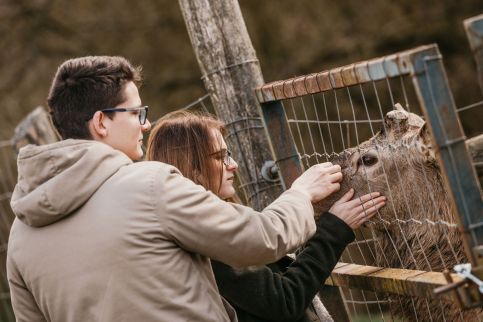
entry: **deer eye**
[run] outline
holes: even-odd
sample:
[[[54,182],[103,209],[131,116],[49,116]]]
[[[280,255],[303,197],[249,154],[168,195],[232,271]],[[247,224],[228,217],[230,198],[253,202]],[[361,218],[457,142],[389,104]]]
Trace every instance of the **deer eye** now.
[[[377,157],[373,155],[369,154],[365,154],[358,160],[358,164],[359,166],[362,165],[366,166],[366,167],[375,165],[378,161]]]

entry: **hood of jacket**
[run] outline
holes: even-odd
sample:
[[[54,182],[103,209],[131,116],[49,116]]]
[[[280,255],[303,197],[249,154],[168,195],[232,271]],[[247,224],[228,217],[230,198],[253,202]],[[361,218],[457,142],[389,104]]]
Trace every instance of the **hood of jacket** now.
[[[63,141],[41,146],[28,145],[20,150],[17,161],[18,169],[18,181],[11,198],[11,207],[17,218],[26,224],[35,227],[47,226],[71,214],[84,204],[100,186],[122,167],[133,162],[124,154],[103,143],[91,140],[77,140],[69,139]]]

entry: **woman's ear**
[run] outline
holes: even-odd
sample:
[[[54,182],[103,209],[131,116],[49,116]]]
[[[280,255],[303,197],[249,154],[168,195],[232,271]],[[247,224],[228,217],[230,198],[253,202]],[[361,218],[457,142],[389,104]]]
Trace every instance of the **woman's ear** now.
[[[101,140],[107,136],[108,132],[107,128],[105,125],[105,114],[100,111],[96,111],[93,116],[93,117],[89,122],[89,131],[90,131],[93,138]]]

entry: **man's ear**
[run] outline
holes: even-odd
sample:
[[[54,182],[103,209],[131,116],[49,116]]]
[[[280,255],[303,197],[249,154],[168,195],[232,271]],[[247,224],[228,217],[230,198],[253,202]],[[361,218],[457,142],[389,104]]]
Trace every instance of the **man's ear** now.
[[[106,118],[105,114],[100,111],[96,111],[93,116],[93,117],[89,122],[89,129],[93,138],[95,139],[99,139],[101,140],[107,136],[108,132],[107,128],[105,125]]]

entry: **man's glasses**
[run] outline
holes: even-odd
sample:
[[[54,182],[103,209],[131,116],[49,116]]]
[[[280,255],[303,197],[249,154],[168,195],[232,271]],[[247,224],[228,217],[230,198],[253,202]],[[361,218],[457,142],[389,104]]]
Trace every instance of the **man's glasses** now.
[[[102,112],[122,112],[139,111],[139,114],[138,114],[140,125],[145,125],[147,118],[148,110],[148,106],[141,106],[141,107],[121,108],[108,108],[100,110]]]
[[[209,155],[217,159],[221,160],[222,158],[224,166],[228,166],[232,165],[232,162],[233,160],[231,156],[231,151],[224,149],[223,148],[222,150],[215,152]]]

